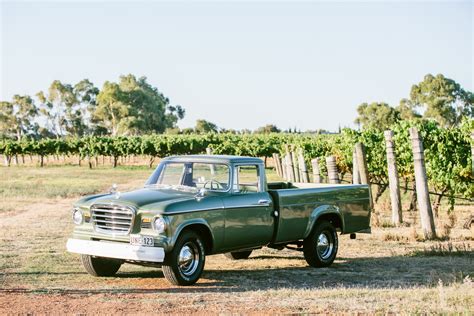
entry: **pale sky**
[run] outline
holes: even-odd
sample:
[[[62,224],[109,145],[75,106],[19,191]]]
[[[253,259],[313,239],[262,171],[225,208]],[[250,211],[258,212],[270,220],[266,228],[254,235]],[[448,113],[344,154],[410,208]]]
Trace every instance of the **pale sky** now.
[[[319,2],[272,1],[256,2],[203,2],[191,1],[171,2],[133,1],[33,2],[1,0],[0,32],[0,100],[10,100],[14,94],[33,94],[46,89],[55,78],[72,85],[86,77],[100,87],[106,80],[116,81],[120,75],[129,73],[145,77],[175,104],[181,104],[186,110],[186,118],[178,124],[181,128],[194,126],[196,119],[205,118],[224,128],[249,129],[272,123],[283,129],[295,126],[302,130],[323,128],[334,131],[340,126],[354,126],[357,105],[363,102],[384,101],[396,106],[401,98],[408,97],[411,85],[422,80],[424,75],[442,73],[473,92],[473,24],[474,6],[472,1],[402,2]]]

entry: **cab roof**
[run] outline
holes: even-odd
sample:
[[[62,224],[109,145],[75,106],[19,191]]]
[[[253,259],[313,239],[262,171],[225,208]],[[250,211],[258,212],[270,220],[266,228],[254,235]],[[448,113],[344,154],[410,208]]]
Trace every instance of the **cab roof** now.
[[[246,163],[250,163],[259,164],[263,163],[262,159],[253,157],[240,156],[228,155],[184,155],[180,156],[171,156],[162,160],[165,161],[175,161],[180,162],[191,161],[207,163],[224,163],[229,164]]]

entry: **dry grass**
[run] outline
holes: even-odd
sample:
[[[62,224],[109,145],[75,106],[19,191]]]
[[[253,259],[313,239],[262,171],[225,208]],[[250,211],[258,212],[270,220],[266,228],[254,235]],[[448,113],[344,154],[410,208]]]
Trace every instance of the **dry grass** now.
[[[231,261],[220,255],[208,257],[204,274],[196,286],[182,288],[168,285],[159,269],[125,265],[114,278],[95,278],[86,274],[81,267],[78,256],[65,252],[65,243],[72,229],[70,218],[71,203],[78,197],[62,197],[53,193],[49,198],[40,196],[48,192],[70,192],[68,196],[79,195],[93,183],[91,191],[104,190],[114,181],[122,188],[141,185],[148,175],[149,169],[107,169],[91,170],[75,167],[52,167],[41,170],[30,168],[2,168],[0,189],[2,193],[0,227],[0,314],[13,313],[133,313],[137,314],[206,312],[221,313],[325,313],[334,312],[359,313],[472,313],[474,304],[474,287],[471,280],[474,272],[473,240],[470,230],[461,229],[459,222],[452,225],[449,241],[418,241],[411,236],[418,230],[417,226],[396,228],[388,226],[374,229],[371,235],[357,235],[356,241],[341,235],[338,259],[330,268],[316,269],[307,267],[301,253],[288,250],[278,251],[266,248],[254,252],[249,260]],[[471,205],[460,205],[455,211],[460,218],[472,211]],[[22,184],[29,177],[29,181],[44,184],[41,188]],[[390,216],[385,211],[379,210],[382,221]],[[70,187],[60,191],[56,181]],[[406,216],[410,224],[417,221],[415,217]]]

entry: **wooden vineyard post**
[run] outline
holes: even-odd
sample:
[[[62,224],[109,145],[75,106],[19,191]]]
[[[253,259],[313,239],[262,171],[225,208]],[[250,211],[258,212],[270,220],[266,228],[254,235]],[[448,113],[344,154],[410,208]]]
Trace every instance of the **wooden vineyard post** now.
[[[337,166],[336,161],[336,157],[334,156],[329,156],[327,157],[326,158],[326,162],[328,175],[328,179],[329,183],[334,184],[338,184],[340,183]]]
[[[297,156],[295,152],[293,146],[290,153],[291,162],[292,162],[293,171],[295,182],[299,183],[300,181],[300,175],[298,163]]]
[[[319,158],[312,159],[312,163],[313,175],[313,182],[316,183],[322,183],[322,180],[320,172],[319,162]]]
[[[306,183],[310,182],[309,181],[309,177],[308,172],[304,158],[303,150],[300,148],[298,151],[298,158],[300,173],[301,182]]]
[[[403,222],[400,192],[399,183],[398,172],[396,164],[396,160],[395,149],[393,139],[393,131],[387,129],[384,133],[386,144],[386,150],[388,170],[388,175],[390,194],[392,214],[392,224],[398,225]]]
[[[474,131],[472,132],[471,133],[471,158],[472,172],[473,177],[474,175]]]
[[[283,155],[281,159],[282,176],[282,178],[286,181],[288,181],[287,168],[287,166],[286,155]]]
[[[291,157],[291,153],[288,153],[287,156],[287,174],[289,175],[289,179],[287,179],[291,182],[295,182],[295,175],[294,171],[293,162]]]
[[[213,164],[210,165],[210,170],[212,175],[215,175],[215,169]],[[208,155],[212,155],[213,153],[212,154],[212,149],[208,147],[206,149],[206,154]]]
[[[277,174],[279,177],[283,177],[282,170],[281,162],[280,159],[279,154],[275,153],[273,154],[273,158],[275,166],[275,167]]]
[[[286,151],[286,156],[287,174],[287,180],[291,182],[295,182],[295,176],[292,158],[291,155],[288,145],[285,145]]]
[[[370,182],[365,151],[365,146],[361,143],[357,143],[355,149],[356,147],[356,152],[358,168],[359,170],[360,180],[361,184],[368,184],[370,205],[373,210],[373,204],[371,188]]]
[[[436,233],[434,219],[430,200],[424,160],[424,152],[422,140],[416,128],[412,126],[409,130],[412,147],[414,162],[414,166],[416,187],[417,199],[420,212],[420,219],[425,238],[430,239],[436,237]]]
[[[353,153],[353,161],[352,174],[353,184],[361,184],[360,176],[359,167],[357,159],[356,149],[354,146]]]

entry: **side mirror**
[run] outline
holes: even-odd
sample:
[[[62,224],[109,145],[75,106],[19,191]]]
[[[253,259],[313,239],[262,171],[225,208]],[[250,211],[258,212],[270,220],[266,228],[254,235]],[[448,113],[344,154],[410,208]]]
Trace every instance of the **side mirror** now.
[[[209,191],[205,188],[201,188],[195,196],[196,200],[199,201],[206,196],[207,196],[208,192]]]

